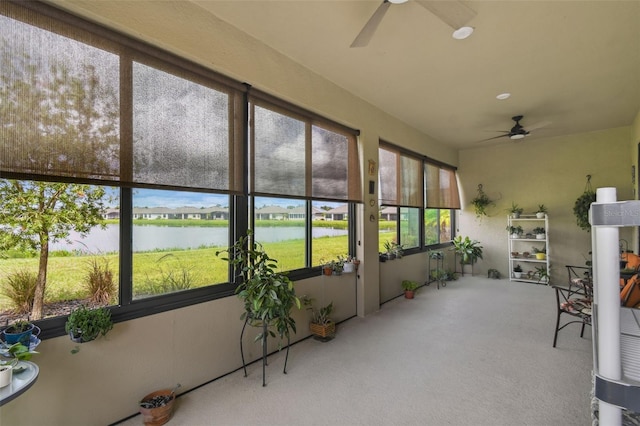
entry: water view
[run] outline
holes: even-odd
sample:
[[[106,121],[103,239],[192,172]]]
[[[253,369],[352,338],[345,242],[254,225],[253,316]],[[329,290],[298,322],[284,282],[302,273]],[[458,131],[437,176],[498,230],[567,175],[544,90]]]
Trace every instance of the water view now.
[[[228,229],[224,227],[172,227],[152,225],[133,225],[133,252],[149,251],[159,249],[192,249],[200,247],[228,247]],[[51,244],[50,250],[90,253],[94,254],[114,252],[119,251],[119,235],[118,224],[109,224],[105,229],[95,228],[83,239],[78,233],[72,232],[67,242],[63,240]],[[262,243],[267,243],[298,239],[304,239],[304,228],[296,225],[291,227],[257,227],[255,231],[256,239]],[[323,227],[313,227],[312,238],[340,236],[348,235],[348,230]]]

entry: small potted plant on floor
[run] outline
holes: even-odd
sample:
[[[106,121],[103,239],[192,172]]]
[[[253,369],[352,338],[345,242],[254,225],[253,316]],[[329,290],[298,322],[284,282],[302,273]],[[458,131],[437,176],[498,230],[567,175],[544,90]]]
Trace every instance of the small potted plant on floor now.
[[[65,325],[65,330],[69,335],[72,341],[76,343],[82,343],[94,340],[101,335],[104,336],[113,328],[113,323],[111,317],[111,312],[107,307],[92,308],[88,308],[84,305],[73,310],[69,316]]]
[[[542,219],[544,218],[546,213],[547,213],[547,209],[545,205],[543,204],[539,204],[536,212],[536,216],[538,219]]]
[[[172,389],[164,389],[153,392],[147,395],[139,402],[140,412],[143,417],[143,421],[145,425],[149,425],[158,426],[167,423],[172,417],[174,412],[175,392],[182,385],[178,384]]]
[[[313,302],[315,301],[307,296],[302,296],[302,302],[306,309],[311,312],[312,316],[310,323],[310,330],[317,340],[326,341],[330,340],[334,337],[336,328],[334,323],[330,316],[333,311],[333,306],[332,302],[325,306],[321,307],[317,310],[313,308]]]
[[[521,278],[522,274],[522,270],[523,272],[521,265],[517,264],[513,269],[514,277],[517,278]]]
[[[409,299],[413,299],[417,290],[418,286],[418,282],[411,280],[403,280],[401,284],[403,289],[405,298]]]
[[[534,235],[535,233],[536,239],[545,239],[545,235],[546,231],[544,227],[535,227],[532,232],[533,232]]]

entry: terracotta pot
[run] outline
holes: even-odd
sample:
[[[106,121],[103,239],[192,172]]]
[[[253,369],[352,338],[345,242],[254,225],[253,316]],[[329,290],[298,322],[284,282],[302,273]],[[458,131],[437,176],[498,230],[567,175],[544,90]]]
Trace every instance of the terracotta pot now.
[[[163,389],[146,395],[140,402],[147,402],[158,396],[162,396],[171,395],[172,397],[170,401],[164,406],[153,408],[148,408],[140,407],[140,412],[143,416],[144,424],[148,426],[158,426],[167,423],[171,418],[173,414],[175,395],[172,395],[172,390],[168,389]]]
[[[415,294],[415,292],[411,290],[405,290],[405,298],[409,299],[413,299]]]
[[[331,267],[329,266],[325,266],[324,268],[323,266],[323,271],[324,275],[332,275],[333,271]]]

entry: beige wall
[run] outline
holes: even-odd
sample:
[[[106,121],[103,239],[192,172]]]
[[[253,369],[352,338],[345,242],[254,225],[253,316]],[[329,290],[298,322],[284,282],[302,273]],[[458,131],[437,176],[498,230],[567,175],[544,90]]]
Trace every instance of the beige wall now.
[[[631,180],[631,161],[629,147],[632,132],[630,127],[545,139],[532,139],[461,151],[458,173],[461,184],[462,209],[459,214],[459,232],[478,240],[484,245],[484,259],[479,261],[476,270],[486,274],[487,268],[496,268],[505,276],[509,276],[507,256],[507,210],[514,201],[525,209],[525,213],[534,213],[539,204],[545,204],[549,210],[549,251],[551,262],[551,275],[553,280],[565,279],[565,264],[584,265],[590,249],[590,234],[577,226],[573,210],[574,201],[585,191],[586,175],[592,175],[591,184],[594,190],[600,187],[616,187],[619,200],[633,199]],[[488,209],[489,215],[481,220],[477,220],[470,202],[476,196],[478,184],[482,184],[486,194],[497,203]],[[621,230],[621,237],[629,240],[630,230]]]

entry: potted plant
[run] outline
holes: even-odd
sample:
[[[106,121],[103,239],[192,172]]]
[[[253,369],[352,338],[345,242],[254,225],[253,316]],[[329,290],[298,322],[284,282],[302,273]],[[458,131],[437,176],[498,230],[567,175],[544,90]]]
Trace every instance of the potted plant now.
[[[405,298],[409,299],[413,299],[418,287],[418,283],[416,281],[410,280],[403,280],[401,284],[404,291],[404,294]]]
[[[545,283],[545,284],[549,283],[549,277],[547,269],[545,266],[537,266],[535,275],[539,276],[538,277],[538,283]]]
[[[167,423],[173,415],[174,411],[175,391],[182,385],[178,384],[172,389],[164,389],[153,392],[147,395],[139,402],[140,412],[143,417],[143,421],[145,425],[149,425],[158,426]]]
[[[73,310],[69,316],[65,325],[65,331],[69,334],[70,338],[73,342],[80,343],[88,342],[94,340],[101,335],[104,336],[113,328],[113,323],[111,317],[111,312],[107,307],[92,308],[88,308],[84,305]]]
[[[11,382],[13,373],[19,373],[25,368],[19,365],[20,361],[27,361],[31,359],[33,355],[39,353],[18,342],[7,347],[6,343],[0,346],[0,354],[9,361],[0,361],[0,388],[9,385]]]
[[[538,239],[545,239],[545,235],[546,231],[544,227],[535,227],[532,232],[535,234],[537,240]]]
[[[331,340],[335,335],[336,326],[330,316],[333,311],[333,306],[332,302],[325,306],[321,307],[317,310],[313,308],[313,302],[315,301],[307,296],[302,296],[302,302],[306,309],[312,313],[312,317],[310,323],[310,330],[317,340],[326,341]]]
[[[32,323],[26,320],[18,320],[8,326],[2,330],[2,335],[4,335],[4,341],[8,344],[20,343],[29,348],[32,340],[32,336],[38,336],[40,332],[40,329]]]
[[[532,250],[535,255],[537,260],[545,260],[546,258],[546,248],[544,247],[541,249],[536,248],[538,247],[532,247]]]
[[[337,260],[332,261],[331,263],[332,267],[332,271],[334,275],[341,275],[344,269],[344,266],[346,262],[346,258],[342,257],[343,256],[338,256]]]
[[[464,276],[464,265],[471,265],[471,270],[474,263],[476,263],[477,259],[482,259],[483,253],[483,248],[477,240],[472,240],[467,236],[463,238],[461,236],[457,236],[452,240],[453,246],[451,249],[455,252],[457,256],[460,256],[460,263],[462,266]]]
[[[517,278],[521,278],[522,274],[522,268],[518,263],[513,269],[514,277]]]
[[[544,218],[546,213],[547,213],[547,209],[545,205],[543,204],[539,204],[536,212],[536,216],[538,219],[542,219]]]
[[[476,213],[476,218],[480,219],[484,216],[487,216],[486,208],[490,205],[493,205],[494,203],[484,192],[482,188],[482,184],[479,184],[477,190],[477,196],[470,203],[474,206],[475,215]]]
[[[519,218],[521,214],[522,214],[524,209],[514,202],[512,202],[512,207],[506,210],[511,214],[513,218]]]
[[[289,339],[291,330],[296,331],[295,321],[291,314],[291,309],[295,306],[300,309],[300,300],[296,297],[293,282],[284,274],[277,271],[277,260],[271,258],[260,243],[250,240],[253,233],[250,229],[246,235],[239,238],[234,245],[224,250],[216,252],[216,256],[220,257],[234,267],[238,284],[236,291],[237,296],[244,302],[245,312],[241,315],[242,319],[255,326],[273,327],[281,339],[285,337]],[[262,332],[256,336],[256,341],[266,339],[266,335]],[[270,329],[269,334],[276,336]]]
[[[385,254],[388,260],[392,260],[396,258],[396,254],[394,249],[395,247],[395,243],[387,240],[383,244],[383,246],[385,250]]]
[[[573,211],[577,221],[577,225],[583,230],[590,231],[591,227],[588,218],[588,214],[592,203],[596,201],[596,194],[590,183],[591,175],[587,175],[587,183],[584,192],[575,200]]]
[[[520,238],[520,234],[521,236],[523,232],[523,230],[522,226],[518,225],[516,226],[507,226],[506,228],[509,233],[511,236],[511,238]]]

